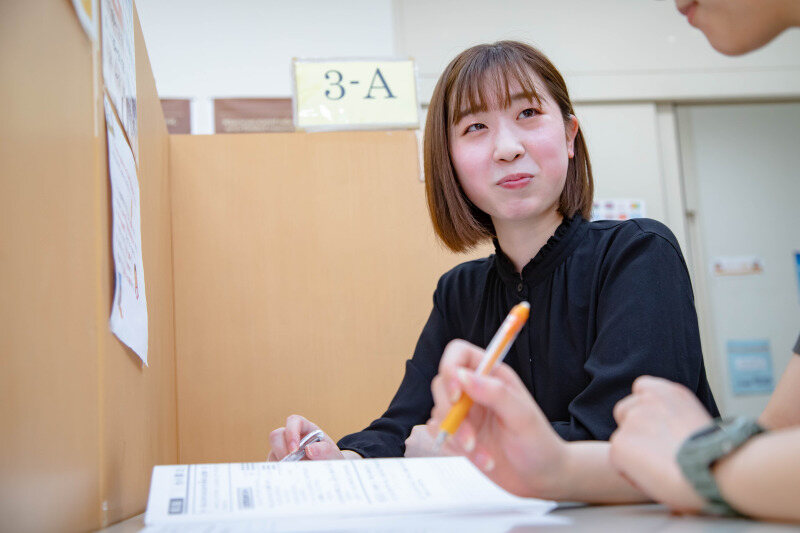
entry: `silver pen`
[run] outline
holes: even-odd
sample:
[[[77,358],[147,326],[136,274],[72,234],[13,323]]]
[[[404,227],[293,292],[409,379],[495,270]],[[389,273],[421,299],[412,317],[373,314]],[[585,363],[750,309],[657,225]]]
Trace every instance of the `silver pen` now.
[[[311,444],[323,440],[324,436],[324,432],[321,430],[316,430],[307,435],[299,442],[297,450],[289,454],[279,461],[282,462],[295,462],[301,460],[305,455],[305,448]]]

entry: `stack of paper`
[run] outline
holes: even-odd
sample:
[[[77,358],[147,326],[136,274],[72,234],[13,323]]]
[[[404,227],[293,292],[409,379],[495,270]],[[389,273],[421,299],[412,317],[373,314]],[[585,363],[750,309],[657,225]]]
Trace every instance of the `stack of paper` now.
[[[541,518],[556,505],[548,501],[516,497],[496,486],[463,457],[437,457],[432,458],[358,460],[285,463],[242,463],[158,466],[154,468],[145,522],[149,526],[188,523],[214,523],[238,521],[258,525],[258,529],[292,530],[357,529],[361,526],[382,529],[389,523],[406,528],[410,519],[417,524],[446,519],[451,526],[467,518],[471,521],[492,517],[495,523],[524,519],[526,526],[535,517],[539,523],[556,521]]]

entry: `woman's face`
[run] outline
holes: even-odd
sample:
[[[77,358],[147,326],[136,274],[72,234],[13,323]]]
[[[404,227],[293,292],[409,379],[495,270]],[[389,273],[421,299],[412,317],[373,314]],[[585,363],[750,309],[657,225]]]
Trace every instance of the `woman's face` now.
[[[675,0],[677,9],[687,17],[689,23],[702,31],[712,46],[719,52],[729,55],[739,55],[756,49],[766,44],[791,24],[786,0]],[[787,0],[792,3],[798,0]]]
[[[492,217],[494,223],[534,220],[553,215],[564,187],[569,160],[574,154],[574,142],[578,129],[577,119],[572,115],[566,124],[558,106],[538,78],[534,77],[536,89],[541,99],[541,105],[523,94],[518,84],[509,86],[512,101],[509,107],[503,107],[503,102],[489,101],[487,111],[470,110],[454,125],[450,126],[449,148],[452,162],[459,181],[468,198],[480,209]]]

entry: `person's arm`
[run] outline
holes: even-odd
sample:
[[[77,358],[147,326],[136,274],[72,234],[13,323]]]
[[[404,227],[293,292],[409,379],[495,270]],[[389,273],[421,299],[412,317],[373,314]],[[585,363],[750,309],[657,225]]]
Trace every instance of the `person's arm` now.
[[[800,506],[797,499],[800,494],[800,427],[768,432],[753,438],[729,456],[720,460],[712,469],[716,481],[722,495],[731,506],[741,513],[758,519],[791,521],[800,522]]]
[[[677,511],[694,513],[702,511],[706,503],[684,476],[677,461],[677,452],[690,435],[712,422],[711,418],[691,392],[683,386],[656,377],[644,376],[634,382],[633,394],[618,403],[613,412],[620,426],[611,439],[611,464],[656,500]],[[797,496],[800,492],[800,426],[762,434],[752,438],[729,455],[719,460],[711,469],[720,492],[729,505],[743,514],[762,519],[800,521],[800,508],[797,504]]]
[[[570,421],[553,423],[556,431],[566,440],[607,440],[616,427],[612,414],[613,406],[630,392],[633,381],[642,374],[660,376],[687,386],[697,394],[708,409],[717,412],[705,375],[696,313],[689,275],[677,244],[668,229],[663,225],[648,220],[640,222],[630,222],[609,248],[597,273],[598,292],[596,310],[595,337],[584,364],[585,371],[592,379],[569,405]]]
[[[765,427],[772,429],[777,429],[800,425],[800,354],[800,338],[794,349],[795,353],[791,359],[782,376],[765,409],[759,418],[759,422]]]
[[[432,387],[435,404],[427,427],[432,437],[438,434],[440,424],[463,390],[476,402],[457,432],[445,445],[445,452],[466,456],[500,486],[519,496],[598,503],[615,503],[648,501],[646,497],[615,470],[609,460],[609,444],[604,442],[566,442],[557,434],[516,373],[505,364],[498,365],[489,376],[477,376],[472,372],[479,363],[484,351],[459,339],[448,344]]]

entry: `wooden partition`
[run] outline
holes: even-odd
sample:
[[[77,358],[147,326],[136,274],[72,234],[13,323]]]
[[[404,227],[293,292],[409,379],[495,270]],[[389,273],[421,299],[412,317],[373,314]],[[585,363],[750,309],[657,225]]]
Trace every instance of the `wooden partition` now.
[[[178,367],[179,455],[181,462],[264,461],[268,450],[268,433],[294,412],[308,416],[336,438],[365,426],[387,406],[402,377],[405,363],[429,314],[438,276],[467,257],[446,253],[434,238],[424,201],[424,184],[419,180],[417,145],[413,131],[191,136],[171,136],[170,171],[173,187],[176,341]]]
[[[149,312],[149,368],[109,332],[108,319],[113,293],[110,190],[96,55],[68,0],[0,2],[0,117],[0,327],[0,529],[7,531],[69,531],[94,529],[144,511],[152,465],[177,461],[175,374],[168,139],[140,29],[135,19],[143,252]]]
[[[67,0],[0,2],[0,111],[0,295],[0,530],[67,531],[95,529],[144,511],[152,465],[182,462],[263,460],[267,454],[267,434],[293,412],[304,413],[336,437],[364,426],[388,404],[430,309],[435,282],[446,269],[467,258],[446,253],[433,238],[419,178],[416,139],[412,132],[229,135],[168,137],[137,18],[135,23],[142,241],[149,316],[149,368],[111,334],[108,325],[114,282],[111,243],[111,211],[99,58]]]

